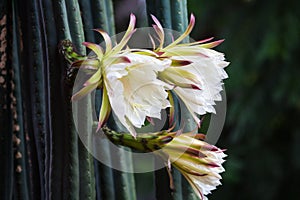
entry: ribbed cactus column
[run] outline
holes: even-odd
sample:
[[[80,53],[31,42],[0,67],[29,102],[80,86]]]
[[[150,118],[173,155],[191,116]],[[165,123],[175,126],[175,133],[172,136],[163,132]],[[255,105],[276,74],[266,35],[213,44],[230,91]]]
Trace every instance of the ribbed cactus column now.
[[[0,4],[0,57],[0,124],[0,158],[1,162],[0,167],[0,199],[12,199],[13,193],[13,175],[15,170],[13,164],[14,160],[13,159],[14,155],[13,148],[12,121],[12,117],[11,106],[12,98],[10,95],[12,91],[12,77],[11,60],[7,58],[12,55],[10,51],[12,47],[11,31],[10,33],[11,27],[10,25],[11,21],[11,6],[8,1],[1,1]]]
[[[93,159],[82,142],[78,140],[79,179],[79,199],[95,199],[96,194],[95,193],[94,167]],[[84,35],[82,21],[78,2],[74,0],[70,1],[66,1],[66,5],[67,9],[69,28],[70,26],[71,39],[77,50],[81,54],[87,54],[81,43],[85,40]],[[88,140],[88,146],[91,146],[91,143],[89,139],[92,132],[91,128],[88,124],[92,121],[92,113],[90,109],[91,107],[91,99],[89,95],[87,97],[78,102],[77,109],[77,119],[79,123],[77,128],[80,133],[86,133]]]
[[[172,28],[177,31],[181,33],[183,33],[185,30],[188,24],[188,19],[189,17],[187,11],[187,0],[173,0],[175,1],[171,1],[172,17]],[[174,170],[173,173],[175,186],[179,192],[174,194],[175,199],[181,199],[194,200],[198,199],[190,185],[186,180],[179,172],[178,170]],[[191,131],[196,129],[197,127],[196,123],[192,120],[192,116],[191,116],[185,106],[180,108],[181,114],[180,112],[181,118],[185,119],[184,123],[185,127],[184,128],[185,131]],[[181,193],[182,191],[182,196],[177,193]],[[184,41],[187,42],[189,41]],[[186,120],[189,119],[191,120]]]
[[[50,82],[52,87],[50,92],[52,117],[52,130],[50,160],[50,180],[49,199],[79,199],[79,181],[78,144],[77,133],[72,122],[72,114],[69,99],[71,95],[71,86],[67,86],[64,79],[66,67],[66,63],[60,61],[63,59],[57,59],[59,55],[58,52],[54,52],[49,59],[54,64],[53,68],[50,68]],[[47,5],[54,10],[49,10],[49,15],[53,14],[55,20],[55,24],[48,18],[49,25],[53,24],[56,30],[54,33],[51,29],[51,27],[47,27],[48,35],[48,40],[52,39],[51,44],[49,40],[49,49],[57,46],[60,40],[67,38],[71,39],[69,28],[67,12],[65,1],[56,1],[51,5]],[[57,99],[55,104],[54,102],[56,97]]]
[[[163,27],[168,29],[171,30],[172,28],[171,8],[171,4],[170,0],[165,0],[161,1],[157,0],[147,0],[147,6],[148,18],[150,14],[151,14],[155,15],[161,22]],[[175,193],[174,192],[170,187],[169,176],[166,169],[161,169],[154,172],[155,174],[155,182],[156,198],[159,199],[171,199],[173,198],[172,193]],[[165,40],[166,44],[171,42],[171,38],[166,36]],[[150,18],[148,20],[150,26],[152,23],[152,19]],[[161,162],[161,160],[157,160],[154,162]],[[155,159],[159,159],[161,158],[157,158]]]
[[[110,168],[97,160],[95,160],[95,171],[97,186],[96,184],[97,195],[97,199],[115,199],[116,195],[114,184],[113,169]],[[105,1],[101,1],[91,0],[90,3],[91,7],[92,15],[90,16],[92,21],[91,28],[100,28],[104,30],[109,30],[109,24],[107,18],[107,13],[105,3]],[[101,141],[101,146],[94,147],[103,152],[105,156],[107,162],[111,163],[110,150],[107,141]],[[95,95],[95,102],[96,110],[100,110],[102,93],[99,89]],[[99,34],[93,31],[94,36],[93,40],[88,40],[88,41],[98,43],[101,41]],[[90,19],[85,19],[88,20]]]
[[[155,0],[147,0],[147,10],[148,14],[153,14],[159,19],[162,24],[164,28],[174,30],[183,33],[186,28],[188,24],[187,5],[187,0],[161,0],[163,1]],[[162,187],[162,185],[168,185],[167,179],[168,177],[167,172],[162,170],[155,172],[156,176],[156,195],[158,199],[173,199],[178,200],[185,199],[192,200],[197,198],[192,189],[188,183],[176,169],[172,169],[172,172],[174,184],[174,190],[170,192],[170,189],[166,187]],[[180,118],[187,119],[191,117],[185,108],[179,108],[179,104],[175,96],[175,100],[177,103],[178,108],[182,112],[176,113],[177,123],[177,128],[179,128]],[[190,131],[196,129],[196,125],[192,120],[184,122],[185,127],[185,131]],[[167,36],[168,32],[166,35],[165,43],[171,42],[172,38]],[[150,25],[152,23],[151,18],[149,18]]]
[[[18,13],[16,9],[16,6],[13,2],[12,7],[13,8],[12,15],[13,36],[12,47],[12,62],[14,85],[14,94],[15,98],[14,103],[15,108],[13,110],[14,114],[13,115],[14,121],[13,132],[14,154],[14,169],[15,167],[14,185],[15,189],[14,196],[15,199],[20,199],[29,200],[31,195],[30,194],[28,170],[28,162],[26,150],[26,138],[24,130],[24,121],[22,101],[22,85],[20,63],[20,48],[16,48],[22,46],[22,42],[20,37],[20,32],[18,20]]]
[[[44,30],[42,18],[40,11],[40,7],[37,1],[30,1],[25,3],[21,2],[17,2],[17,13],[19,14],[20,26],[22,33],[21,39],[22,43],[20,54],[21,61],[20,63],[20,67],[22,74],[21,78],[22,82],[24,113],[24,120],[25,124],[24,129],[26,136],[28,145],[27,145],[29,169],[28,172],[31,178],[31,190],[32,198],[37,198],[46,199],[46,192],[45,187],[41,187],[41,185],[45,185],[47,180],[45,178],[44,174],[46,169],[45,165],[46,151],[46,146],[45,142],[49,133],[49,121],[46,119],[49,113],[48,106],[47,79],[44,78],[45,74],[45,66],[47,61],[44,57],[44,44],[45,46]]]
[[[101,192],[104,199],[132,199],[136,199],[135,185],[134,178],[134,174],[121,172],[116,170],[109,169],[108,167],[101,163],[96,163],[99,167],[100,171],[100,184],[98,187],[102,186]],[[111,0],[103,1],[96,1],[92,0],[91,2],[95,5],[92,10],[93,12],[94,28],[100,28],[107,32],[111,36],[115,36],[115,28],[113,8],[113,3]],[[95,147],[107,153],[106,158],[107,161],[118,163],[124,171],[128,171],[128,168],[132,168],[132,157],[122,154],[122,151],[118,152],[118,157],[111,157],[109,148],[108,141],[102,140],[102,147]],[[97,110],[99,110],[101,97],[101,91],[96,91],[96,102]],[[113,128],[117,130],[121,130],[119,124],[114,122],[118,120],[111,117],[110,122]],[[96,39],[99,43],[99,34],[97,34]],[[127,151],[131,151],[128,148]]]
[[[61,63],[58,57],[57,46],[59,39],[58,37],[65,37],[65,35],[69,36],[68,29],[64,28],[63,20],[54,13],[54,10],[62,16],[65,12],[58,8],[58,6],[48,1],[39,1],[39,5],[41,8],[40,12],[43,16],[44,24],[45,44],[44,49],[45,55],[44,60],[46,61],[44,78],[48,81],[48,97],[50,109],[50,113],[48,116],[50,126],[47,139],[47,146],[48,146],[45,160],[46,166],[45,176],[47,181],[45,185],[46,195],[46,199],[63,199],[63,195],[68,196],[67,192],[63,193],[63,186],[70,189],[70,190],[74,195],[78,195],[78,189],[73,189],[74,187],[70,188],[71,183],[69,182],[73,181],[73,183],[78,179],[76,175],[78,170],[76,166],[72,168],[73,175],[71,180],[66,177],[70,177],[67,172],[70,167],[74,165],[63,151],[74,152],[74,135],[72,131],[70,122],[67,122],[66,118],[65,101],[64,95],[66,92],[62,85],[64,71]],[[69,142],[65,144],[65,140]]]

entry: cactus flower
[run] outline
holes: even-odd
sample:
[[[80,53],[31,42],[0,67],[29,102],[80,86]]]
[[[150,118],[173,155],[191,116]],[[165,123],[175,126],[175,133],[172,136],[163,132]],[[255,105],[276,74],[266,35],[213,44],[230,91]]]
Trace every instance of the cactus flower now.
[[[157,58],[162,59],[171,59],[171,65],[164,70],[158,73],[158,78],[167,83],[174,86],[174,91],[184,103],[198,125],[200,124],[200,120],[197,116],[197,114],[202,115],[206,113],[215,113],[214,104],[215,106],[215,101],[220,101],[221,99],[220,91],[222,90],[222,80],[228,77],[224,69],[229,63],[225,61],[223,54],[214,50],[210,49],[220,44],[223,40],[207,43],[214,38],[211,38],[200,41],[188,43],[180,43],[189,35],[193,28],[195,23],[195,19],[193,15],[191,15],[190,22],[185,32],[174,41],[168,45],[164,46],[164,42],[165,34],[163,28],[158,20],[153,15],[152,18],[155,23],[153,26],[156,32],[159,43],[158,47],[156,48],[153,38],[151,37],[156,55]]]
[[[144,123],[145,119],[160,118],[161,110],[170,107],[170,119],[174,119],[172,115],[174,107],[170,104],[171,100],[171,96],[169,90],[173,90],[186,106],[197,124],[200,125],[200,120],[197,116],[209,113],[215,113],[214,105],[216,101],[221,101],[222,80],[228,77],[224,69],[229,63],[225,61],[224,54],[211,49],[221,43],[223,40],[213,42],[209,42],[212,38],[196,42],[179,44],[191,33],[195,23],[195,17],[191,15],[190,22],[185,32],[169,45],[164,46],[165,34],[163,28],[157,19],[153,15],[152,18],[155,23],[153,27],[156,32],[159,44],[156,49],[154,39],[150,36],[154,47],[153,51],[142,49],[136,49],[124,48],[135,31],[135,16],[131,13],[128,29],[119,43],[114,47],[108,34],[101,30],[95,30],[103,36],[105,44],[105,52],[100,45],[86,42],[83,44],[95,53],[96,57],[89,57],[85,60],[81,60],[73,63],[73,66],[79,66],[94,72],[92,76],[86,81],[83,88],[73,95],[72,99],[75,100],[84,96],[98,87],[103,88],[103,102],[100,111],[98,129],[102,127],[109,115],[111,110],[114,112],[120,121],[129,131],[132,135],[136,135],[134,126],[140,128]]]
[[[134,127],[140,128],[144,123],[146,118],[161,118],[161,110],[171,106],[167,99],[168,95],[165,89],[170,89],[173,87],[156,78],[157,72],[162,70],[170,63],[163,61],[161,61],[152,57],[134,54],[128,54],[127,56],[131,62],[129,66],[127,63],[121,63],[115,64],[105,70],[106,76],[105,84],[107,88],[108,95],[111,106],[114,112],[120,121],[128,130],[131,134],[136,135]],[[152,67],[156,65],[156,69]]]
[[[135,139],[132,135],[125,133],[119,133],[109,129],[108,127],[103,127],[102,129],[104,133],[112,142],[116,144],[133,148],[142,152],[152,152],[156,155],[160,156],[165,162],[169,171],[172,166],[178,169],[187,180],[197,195],[202,200],[208,199],[205,195],[209,194],[213,190],[222,183],[220,181],[221,178],[220,173],[225,171],[222,165],[226,156],[222,150],[215,146],[202,141],[206,137],[202,134],[196,134],[189,132],[190,133],[171,132],[171,130],[166,130],[154,133],[150,133],[138,134]]]
[[[132,135],[136,135],[134,127],[140,128],[144,123],[146,119],[157,118],[161,117],[161,110],[171,106],[167,99],[168,95],[166,91],[173,87],[157,78],[157,73],[163,70],[170,65],[171,60],[160,60],[150,56],[132,53],[129,48],[124,48],[131,36],[135,31],[135,16],[131,13],[130,22],[128,28],[122,39],[117,45],[113,46],[110,38],[107,33],[101,30],[95,30],[103,36],[105,45],[105,50],[99,45],[86,42],[82,43],[97,55],[89,57],[85,60],[81,60],[73,63],[73,66],[79,66],[84,70],[88,70],[93,72],[90,78],[84,83],[84,87],[72,96],[72,100],[77,100],[94,90],[98,87],[103,88],[102,104],[100,109],[98,129],[102,127],[110,114],[111,110],[115,113],[119,120]]]
[[[187,180],[192,187],[194,191],[201,200],[205,200],[208,198],[204,195],[210,194],[212,190],[216,189],[216,186],[221,185],[220,179],[221,179],[220,173],[225,171],[221,164],[226,160],[222,160],[226,156],[221,149],[218,148],[203,141],[194,138],[189,135],[183,134],[180,135],[173,138],[173,140],[166,144],[162,149],[163,154],[159,153],[162,157],[168,158],[173,167],[177,168],[181,173]]]

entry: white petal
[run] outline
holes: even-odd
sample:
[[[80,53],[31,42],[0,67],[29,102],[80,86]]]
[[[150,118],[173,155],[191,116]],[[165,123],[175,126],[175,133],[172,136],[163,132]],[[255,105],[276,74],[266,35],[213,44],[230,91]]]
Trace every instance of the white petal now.
[[[222,101],[220,93],[223,84],[222,80],[227,78],[227,74],[223,68],[229,64],[224,61],[224,55],[216,51],[210,49],[200,48],[202,54],[206,55],[208,57],[202,56],[173,56],[172,59],[177,59],[188,60],[192,62],[192,63],[186,66],[182,66],[181,68],[195,75],[199,81],[201,90],[192,90],[187,88],[183,88],[177,87],[174,90],[184,103],[193,116],[197,124],[199,121],[198,117],[194,113],[201,115],[207,113],[215,113],[214,104],[215,106],[215,101]],[[189,80],[186,80],[186,84],[190,82]]]
[[[146,117],[161,118],[161,110],[171,106],[167,99],[168,93],[164,90],[172,88],[171,86],[157,79],[157,72],[165,69],[170,63],[170,61],[161,61],[155,58],[148,56],[133,54],[127,54],[126,57],[132,62],[128,63],[121,63],[110,65],[105,68],[106,76],[106,84],[109,85],[108,89],[109,97],[112,109],[121,122],[130,132],[134,131],[133,126],[140,128],[144,123]]]

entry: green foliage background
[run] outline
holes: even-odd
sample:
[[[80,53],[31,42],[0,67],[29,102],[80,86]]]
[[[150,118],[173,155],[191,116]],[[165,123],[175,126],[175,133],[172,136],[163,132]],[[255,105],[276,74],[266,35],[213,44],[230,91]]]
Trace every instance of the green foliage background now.
[[[266,0],[262,1],[252,0],[209,1],[199,0],[188,0],[189,11],[196,15],[196,28],[192,35],[194,39],[199,39],[214,36],[219,39],[225,38],[225,42],[216,49],[224,52],[231,63],[227,70],[230,78],[225,83],[228,105],[228,111],[224,130],[217,145],[226,148],[228,156],[225,166],[227,171],[223,175],[223,185],[212,194],[210,199],[240,199],[247,200],[260,199],[264,200],[285,199],[296,199],[300,197],[300,193],[298,189],[300,173],[300,133],[299,129],[300,109],[300,69],[298,60],[300,53],[300,22],[299,1]]]

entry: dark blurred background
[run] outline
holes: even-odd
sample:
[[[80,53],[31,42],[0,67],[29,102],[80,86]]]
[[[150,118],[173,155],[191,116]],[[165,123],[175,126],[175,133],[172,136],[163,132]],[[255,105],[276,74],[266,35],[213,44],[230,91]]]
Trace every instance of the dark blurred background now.
[[[188,0],[188,12],[196,15],[196,24],[191,36],[196,40],[203,39],[214,36],[216,40],[225,38],[225,42],[215,49],[225,53],[227,60],[231,62],[227,70],[229,77],[225,82],[227,98],[227,116],[224,129],[217,145],[227,149],[228,156],[225,165],[226,171],[223,175],[223,185],[211,194],[208,199],[229,200],[233,199],[252,200],[299,199],[298,182],[300,175],[300,86],[300,68],[298,59],[300,55],[300,17],[299,13],[300,1],[292,0],[287,1],[277,0],[232,0],[222,1]],[[138,15],[142,15],[144,9],[140,0],[134,1],[116,1],[116,24],[117,32],[124,30],[127,25],[128,13],[133,12]]]

